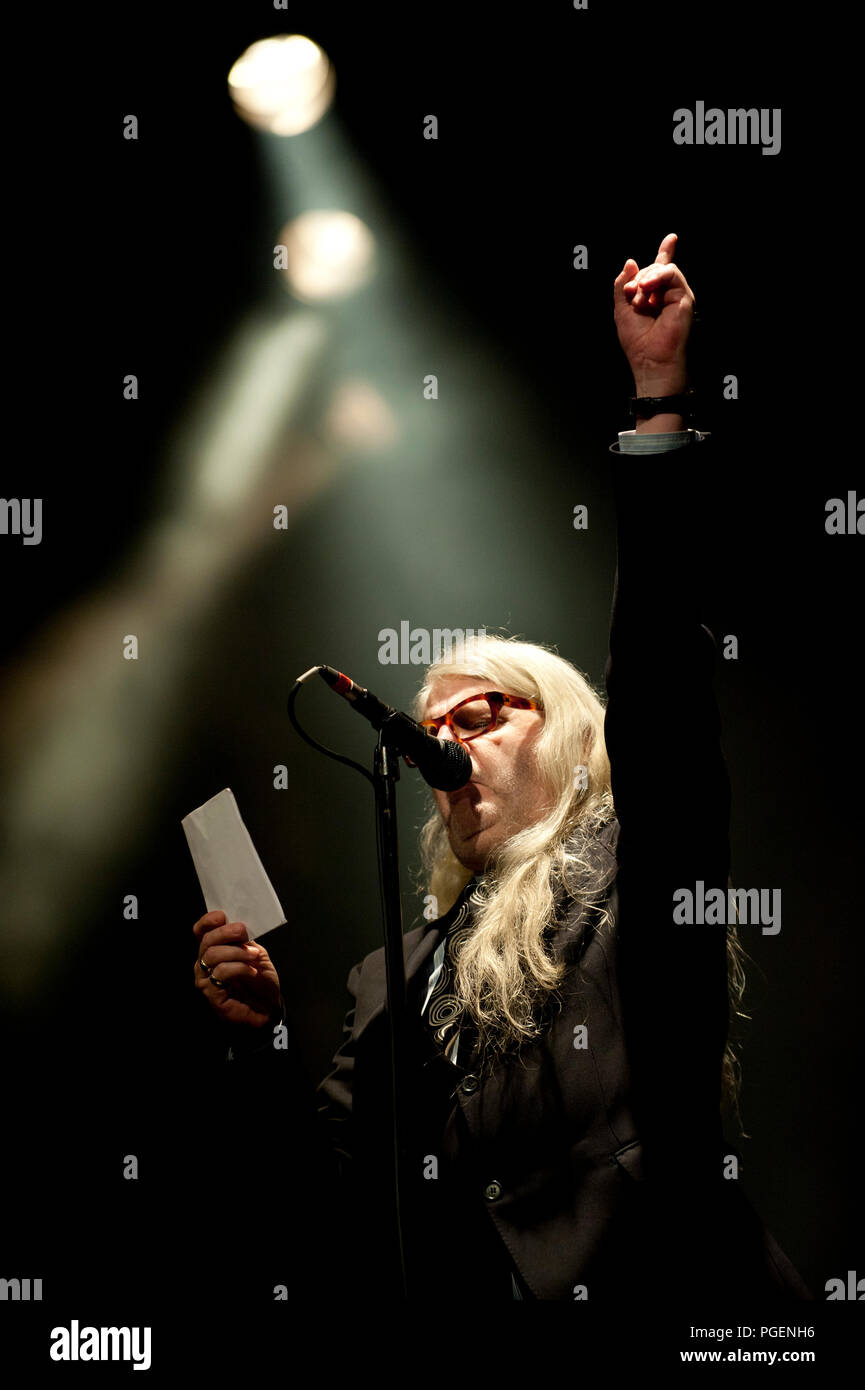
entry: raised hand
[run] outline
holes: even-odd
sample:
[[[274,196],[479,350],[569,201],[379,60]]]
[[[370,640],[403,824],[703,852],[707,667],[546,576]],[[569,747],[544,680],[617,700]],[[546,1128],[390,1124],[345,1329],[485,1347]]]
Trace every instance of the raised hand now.
[[[661,242],[655,261],[642,269],[629,257],[614,283],[614,315],[619,341],[629,361],[634,378],[637,396],[665,396],[679,394],[687,385],[686,346],[693,318],[695,298],[683,274],[673,262],[677,240],[677,234],[668,234]]]

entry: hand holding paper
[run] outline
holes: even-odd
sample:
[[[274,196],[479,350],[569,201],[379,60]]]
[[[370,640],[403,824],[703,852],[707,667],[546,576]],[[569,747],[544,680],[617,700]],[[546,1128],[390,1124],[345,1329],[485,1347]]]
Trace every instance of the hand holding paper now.
[[[245,923],[227,922],[224,911],[214,910],[201,917],[192,927],[199,944],[194,973],[195,987],[202,991],[207,1002],[224,1021],[233,1024],[244,1024],[256,1029],[265,1028],[281,1015],[281,991],[278,973],[265,948],[258,943],[249,943]]]
[[[208,910],[194,925],[193,931],[200,944],[195,969],[195,983],[216,1013],[228,1023],[245,1024],[258,1029],[268,1026],[280,1012],[280,986],[278,974],[265,948],[252,941],[286,921],[281,907],[240,816],[235,799],[230,789],[225,789],[182,821]]]

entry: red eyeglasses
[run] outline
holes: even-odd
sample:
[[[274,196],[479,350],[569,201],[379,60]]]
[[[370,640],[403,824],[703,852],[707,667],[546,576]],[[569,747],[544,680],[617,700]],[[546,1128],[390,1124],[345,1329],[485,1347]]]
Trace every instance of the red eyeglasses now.
[[[496,728],[502,708],[506,706],[519,709],[534,710],[540,709],[539,703],[532,699],[495,692],[483,692],[466,698],[437,718],[418,721],[436,738],[442,726],[446,724],[458,742],[465,743]],[[414,766],[410,759],[406,757],[406,762]]]

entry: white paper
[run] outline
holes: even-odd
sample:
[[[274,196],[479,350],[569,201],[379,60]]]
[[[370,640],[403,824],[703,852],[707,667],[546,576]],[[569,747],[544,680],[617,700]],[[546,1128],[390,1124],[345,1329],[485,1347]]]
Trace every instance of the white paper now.
[[[230,788],[226,788],[184,818],[182,823],[208,911],[222,909],[230,922],[241,921],[246,924],[249,939],[254,940],[286,922],[285,915],[240,814],[236,800]]]

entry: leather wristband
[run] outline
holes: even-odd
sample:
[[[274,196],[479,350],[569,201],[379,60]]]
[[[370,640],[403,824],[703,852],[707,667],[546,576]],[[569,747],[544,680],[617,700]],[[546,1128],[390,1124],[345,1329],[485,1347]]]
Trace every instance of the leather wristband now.
[[[680,414],[684,421],[690,421],[695,417],[696,391],[690,386],[683,394],[665,397],[630,397],[630,414],[634,417],[639,416],[647,418],[657,414]]]

